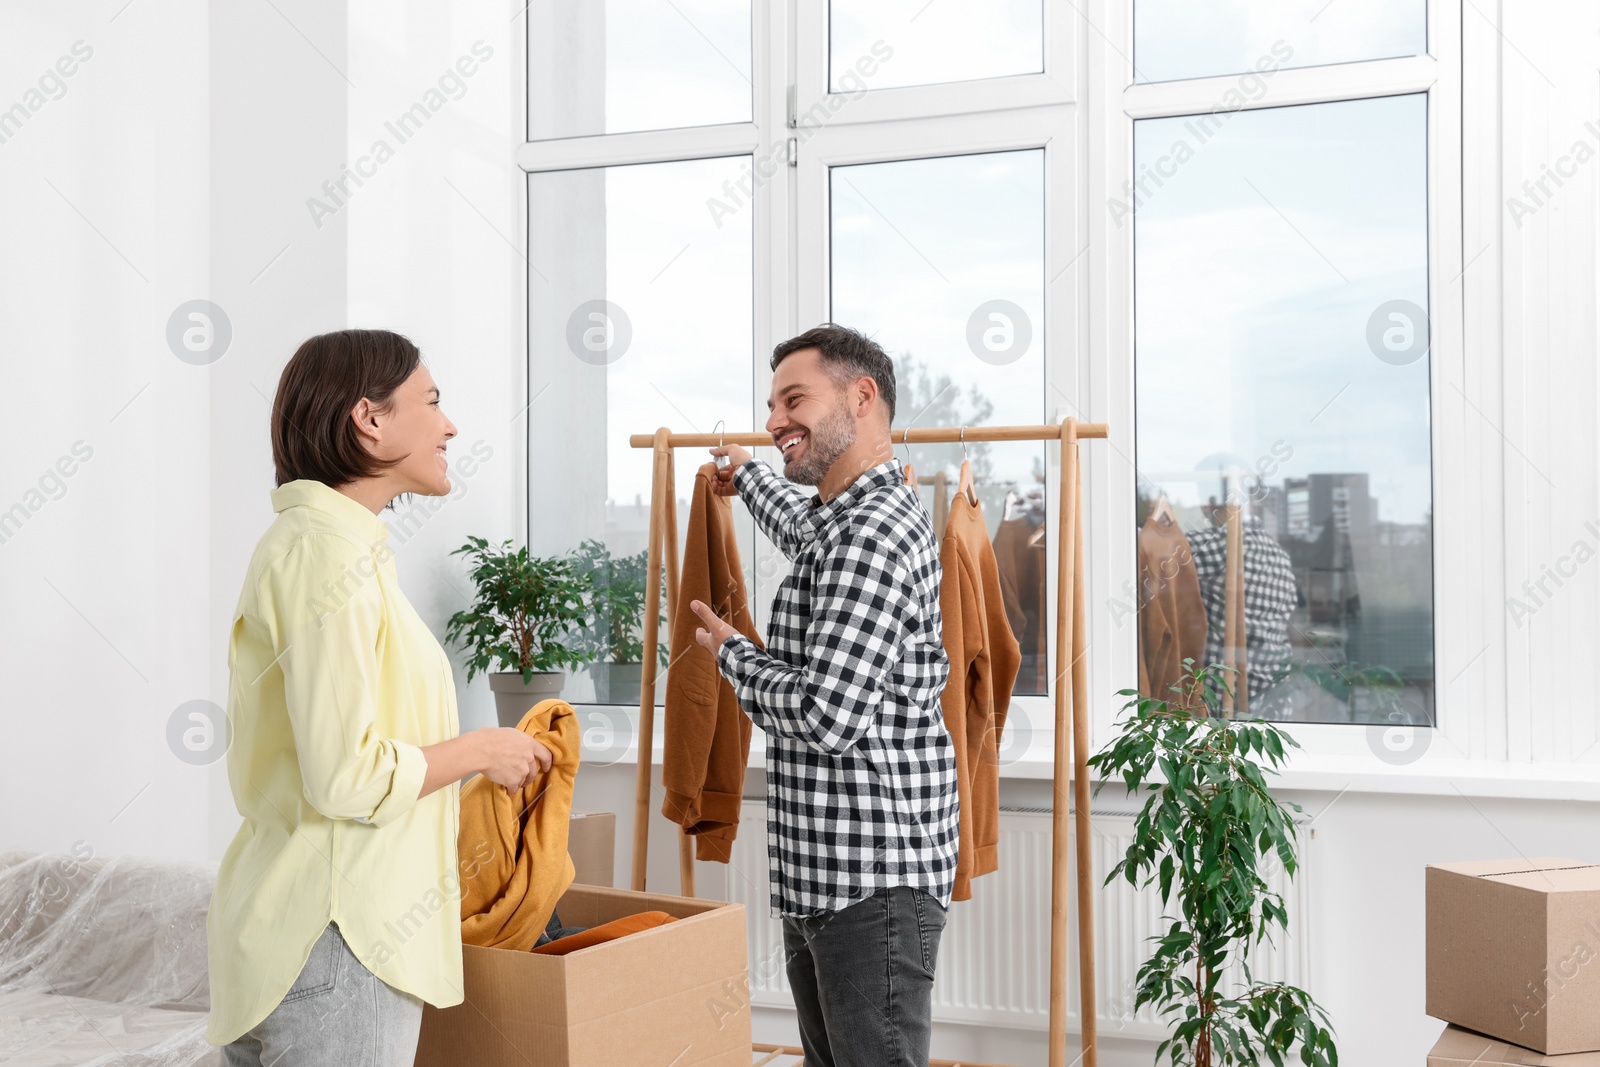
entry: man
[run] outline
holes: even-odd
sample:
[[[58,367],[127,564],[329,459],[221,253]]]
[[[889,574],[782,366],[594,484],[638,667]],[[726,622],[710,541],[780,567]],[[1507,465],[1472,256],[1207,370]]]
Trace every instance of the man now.
[[[765,652],[695,600],[690,604],[704,625],[695,639],[713,653],[744,709],[767,736],[768,835],[773,909],[782,915],[787,970],[809,1067],[926,1067],[929,1056],[933,975],[958,857],[958,793],[952,742],[943,722],[940,697],[950,669],[942,645],[939,552],[930,520],[894,455],[889,433],[896,401],[893,363],[878,344],[850,329],[824,324],[775,347],[767,429],[783,458],[783,477],[736,445],[711,449],[730,458],[715,488],[722,495],[737,494],[793,566],[777,591]],[[812,498],[794,483],[818,487]]]

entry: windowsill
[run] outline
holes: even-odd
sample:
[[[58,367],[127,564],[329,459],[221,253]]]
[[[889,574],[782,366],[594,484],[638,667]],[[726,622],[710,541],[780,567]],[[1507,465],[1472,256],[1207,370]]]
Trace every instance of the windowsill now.
[[[1600,763],[1519,763],[1451,758],[1423,758],[1405,765],[1390,764],[1371,754],[1329,755],[1292,751],[1283,771],[1268,778],[1270,783],[1287,790],[1339,793],[1352,792],[1554,800],[1600,801]],[[999,773],[1003,779],[1050,780],[1053,775],[1053,730],[1031,731],[1026,749],[1015,755],[1008,753]],[[765,766],[765,734],[758,728],[753,733],[747,768],[759,770]],[[636,735],[630,732],[627,748],[602,758],[600,765],[637,763]],[[605,708],[613,722],[637,723],[637,707],[614,705],[584,705]],[[663,747],[661,708],[657,708],[651,764],[660,766]]]

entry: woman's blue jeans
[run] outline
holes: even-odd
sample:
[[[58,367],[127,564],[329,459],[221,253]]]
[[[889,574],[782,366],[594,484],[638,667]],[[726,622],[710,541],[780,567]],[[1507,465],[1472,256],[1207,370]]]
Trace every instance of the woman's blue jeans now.
[[[331,921],[317,940],[298,978],[278,1006],[264,1020],[222,1050],[222,1067],[412,1067],[420,1031],[422,1001],[413,995],[393,988],[366,969],[347,946],[336,924]]]

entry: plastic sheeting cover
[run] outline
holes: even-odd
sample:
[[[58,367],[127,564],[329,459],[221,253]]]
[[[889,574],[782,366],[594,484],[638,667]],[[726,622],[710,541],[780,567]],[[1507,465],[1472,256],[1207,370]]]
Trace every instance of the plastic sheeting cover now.
[[[195,1067],[220,1063],[220,1053],[203,1039],[209,1005],[205,919],[217,869],[215,864],[195,864],[131,857],[105,858],[10,852],[0,854],[0,1063],[49,1067],[59,1064],[134,1067]]]

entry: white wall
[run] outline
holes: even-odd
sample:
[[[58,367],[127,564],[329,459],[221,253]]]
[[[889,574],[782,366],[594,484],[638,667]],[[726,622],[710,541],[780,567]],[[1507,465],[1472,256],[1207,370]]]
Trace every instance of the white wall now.
[[[283,365],[305,337],[347,326],[347,221],[342,215],[325,221],[320,232],[309,225],[304,202],[344,160],[348,68],[344,3],[301,2],[277,5],[213,3],[210,18],[209,140],[211,167],[209,296],[232,320],[234,336],[230,350],[203,371],[209,377],[209,471],[204,493],[210,530],[206,631],[210,692],[225,708],[228,689],[227,644],[232,615],[253,547],[274,518],[269,495],[275,483],[269,436],[270,406]],[[197,855],[219,860],[239,824],[223,758],[210,764],[207,836]]]
[[[165,740],[168,718],[183,702],[216,697],[210,579],[212,467],[211,369],[181,363],[165,343],[167,316],[183,301],[206,295],[212,285],[211,173],[208,4],[182,0],[166,4],[9,5],[0,31],[1,109],[26,101],[25,92],[79,41],[93,53],[71,74],[59,99],[44,99],[0,145],[0,365],[4,371],[11,459],[0,473],[0,510],[22,505],[0,533],[0,719],[0,838],[6,846],[65,851],[81,840],[101,855],[128,852],[194,857],[206,853],[207,772],[176,759]],[[48,473],[59,461],[71,474],[55,484]],[[63,463],[80,440],[86,462]]]
[[[521,345],[520,174],[509,160],[521,121],[516,27],[506,4],[414,5],[135,3],[7,10],[0,52],[9,106],[79,40],[87,57],[0,141],[0,192],[6,205],[0,295],[15,460],[0,477],[0,510],[21,506],[0,529],[0,708],[9,741],[0,752],[0,843],[63,852],[81,839],[98,852],[218,859],[238,824],[221,759],[207,767],[181,761],[168,744],[168,719],[188,700],[226,704],[226,632],[250,550],[272,519],[268,410],[283,363],[306,335],[356,324],[404,331],[420,344],[461,433],[453,445],[456,489],[448,499],[413,499],[413,513],[391,516],[405,589],[441,639],[448,614],[466,604],[458,562],[446,554],[469,534],[522,536]],[[180,360],[166,344],[167,319],[179,304],[200,297],[219,304],[233,328],[229,348],[205,366]],[[479,41],[490,54],[405,144],[385,129]],[[318,217],[307,207],[382,137],[398,149],[346,202]],[[486,683],[459,675],[463,729],[493,721]]]
[[[459,429],[449,448],[453,488],[448,498],[416,498],[389,517],[400,579],[408,597],[442,643],[447,617],[469,605],[471,588],[461,557],[448,555],[472,534],[496,541],[526,535],[523,440],[529,418],[549,420],[557,410],[548,403],[526,409],[522,315],[525,268],[522,252],[524,177],[511,161],[523,127],[520,3],[486,0],[444,4],[355,0],[350,5],[349,72],[357,87],[349,93],[347,162],[354,166],[382,139],[395,151],[348,201],[349,271],[349,325],[393,329],[415,340],[441,389],[441,405]],[[462,730],[495,724],[492,698],[482,674],[468,684],[459,652],[453,649]],[[440,106],[404,143],[388,128],[418,102]]]

